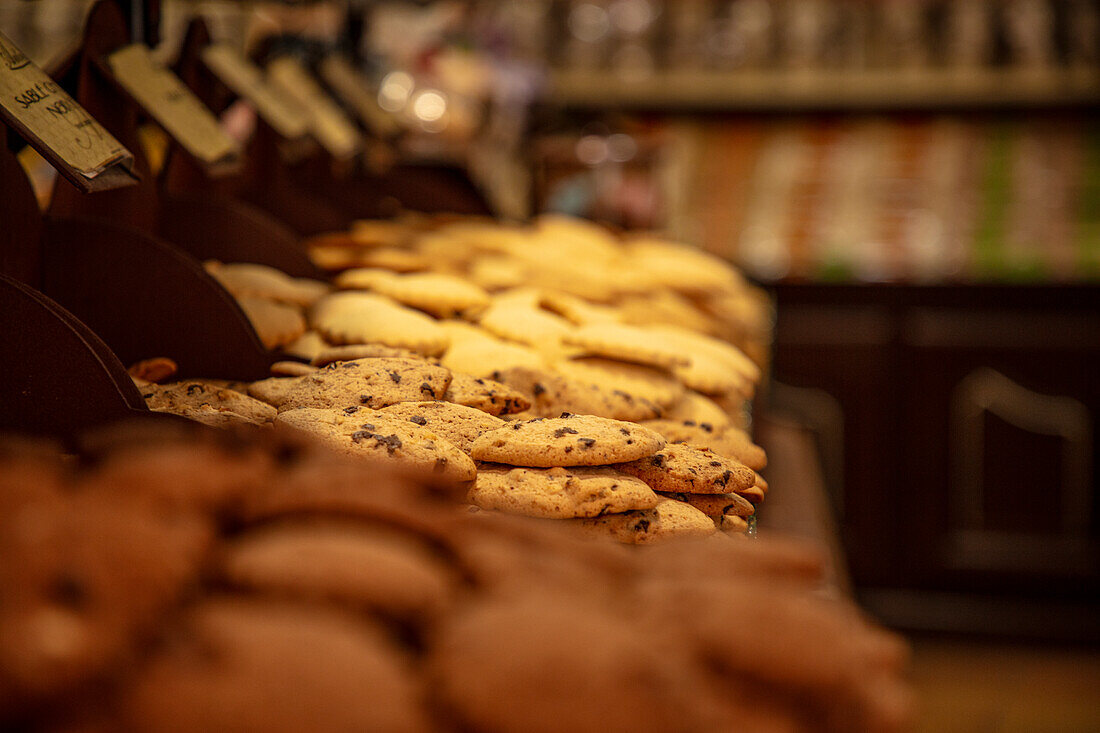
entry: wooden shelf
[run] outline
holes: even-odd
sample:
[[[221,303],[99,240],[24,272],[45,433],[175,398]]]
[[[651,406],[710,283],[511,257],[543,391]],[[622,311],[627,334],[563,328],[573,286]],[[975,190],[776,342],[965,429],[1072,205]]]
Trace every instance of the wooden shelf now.
[[[1091,106],[1100,102],[1100,68],[1053,68],[1028,70],[891,70],[721,71],[705,69],[662,71],[645,76],[624,76],[608,71],[555,71],[550,76],[550,99],[572,107],[622,107],[644,109],[740,110],[897,109]]]

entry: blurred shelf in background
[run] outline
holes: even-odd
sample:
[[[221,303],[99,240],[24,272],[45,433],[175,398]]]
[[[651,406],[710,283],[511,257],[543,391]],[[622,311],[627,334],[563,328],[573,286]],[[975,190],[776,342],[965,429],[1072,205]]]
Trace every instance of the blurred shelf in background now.
[[[698,69],[660,71],[649,74],[628,75],[580,70],[552,72],[549,95],[552,101],[567,107],[605,108],[611,106],[644,111],[740,111],[899,110],[1063,107],[1100,104],[1100,68],[1080,67],[1074,68],[997,69],[991,68],[961,70],[927,69],[830,70],[825,69],[737,71]]]

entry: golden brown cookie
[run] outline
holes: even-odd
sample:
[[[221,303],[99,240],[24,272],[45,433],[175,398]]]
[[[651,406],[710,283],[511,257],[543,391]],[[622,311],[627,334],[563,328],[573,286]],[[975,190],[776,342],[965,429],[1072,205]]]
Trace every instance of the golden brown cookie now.
[[[661,450],[650,456],[627,463],[618,464],[619,469],[641,479],[656,490],[666,492],[683,492],[695,494],[723,494],[742,491],[752,486],[756,477],[752,470],[734,459],[724,458],[706,449],[699,449],[683,444],[668,444]]]
[[[618,308],[588,302],[582,298],[560,291],[547,290],[540,293],[538,304],[543,309],[560,316],[576,326],[581,326],[593,323],[613,322],[622,322]]]
[[[649,275],[655,283],[689,294],[718,292],[726,291],[737,286],[743,280],[739,273],[725,261],[709,253],[694,247],[651,237],[645,237],[628,242],[626,246],[627,254],[633,265]]]
[[[327,283],[305,278],[293,278],[275,268],[264,265],[251,263],[233,263],[225,264],[215,261],[207,261],[203,266],[222,286],[236,297],[255,297],[303,307],[308,306],[326,294],[331,288]]]
[[[675,343],[646,327],[612,323],[592,323],[578,328],[561,336],[564,343],[578,347],[587,354],[652,366],[664,369],[687,366],[691,363],[691,355]]]
[[[538,418],[524,422],[513,422],[502,428],[482,435],[472,446],[471,455],[478,460],[521,466],[550,467],[557,466],[604,465],[643,458],[654,454],[665,445],[660,436],[636,424],[588,415],[564,415],[559,418]]]
[[[288,390],[279,406],[281,410],[303,407],[343,408],[351,406],[364,406],[375,409],[399,402],[443,399],[451,380],[451,373],[447,369],[419,360],[380,357],[333,363],[301,378],[299,382]]]
[[[450,345],[440,361],[443,365],[457,372],[461,372],[480,377],[489,377],[495,372],[518,366],[541,367],[545,365],[545,359],[538,351],[526,346],[501,340],[481,328],[461,322],[446,321],[439,324],[450,337]]]
[[[336,280],[337,285],[344,288],[368,290],[387,296],[400,303],[426,312],[438,318],[447,318],[459,316],[468,317],[479,313],[489,306],[490,298],[487,292],[478,286],[459,277],[440,273],[421,273],[399,274],[383,271],[356,270],[345,271]]]
[[[535,468],[483,463],[478,468],[478,478],[468,497],[470,502],[480,507],[520,515],[551,518],[568,518],[601,516],[605,514],[652,508],[657,504],[658,496],[641,481],[610,467]]]
[[[691,421],[680,421],[660,419],[644,421],[646,426],[662,435],[671,443],[683,443],[699,448],[707,448],[721,456],[735,459],[758,472],[767,465],[766,454],[761,447],[753,443],[747,433],[733,426],[718,428],[708,423],[695,424]]]
[[[382,461],[428,475],[456,484],[472,483],[476,476],[476,469],[471,458],[439,434],[400,417],[383,415],[367,408],[346,408],[355,412],[312,408],[295,409],[279,413],[275,422],[276,428],[285,428],[315,436],[328,445],[348,455]]]
[[[156,357],[140,361],[128,367],[127,372],[136,383],[160,383],[168,380],[179,370],[176,362],[165,357]]]
[[[426,402],[403,402],[380,409],[375,414],[400,418],[433,431],[446,439],[464,452],[469,453],[474,440],[484,433],[503,427],[505,423],[497,417],[475,408],[444,401],[430,401]]]
[[[526,345],[542,353],[557,355],[562,353],[562,340],[573,328],[571,324],[561,317],[539,308],[537,304],[537,293],[531,292],[531,302],[527,303],[514,299],[503,299],[499,295],[479,318],[479,325],[483,328],[501,339]]]
[[[311,360],[319,353],[329,346],[322,337],[316,330],[307,330],[300,336],[290,343],[282,347],[282,352],[288,355],[307,361]]]
[[[523,393],[500,382],[459,372],[453,372],[451,382],[443,398],[445,401],[472,407],[495,416],[523,412],[531,407],[531,403]]]
[[[681,399],[666,409],[662,417],[665,419],[684,422],[689,421],[699,424],[706,423],[718,429],[722,429],[733,423],[729,415],[719,404],[710,398],[693,390],[686,390]]]
[[[293,342],[306,331],[306,321],[298,307],[255,296],[238,296],[236,300],[256,332],[260,340],[267,349],[275,349]]]
[[[733,391],[748,397],[753,394],[754,387],[761,377],[760,369],[742,352],[734,346],[721,340],[674,325],[658,325],[651,328],[662,339],[691,355],[691,364],[675,367],[674,372],[691,388],[707,394],[723,394]]]
[[[561,360],[553,364],[554,370],[575,380],[597,385],[607,391],[617,390],[649,401],[664,409],[678,401],[684,394],[684,386],[667,371],[638,364],[597,357],[582,357],[574,359]]]
[[[748,522],[743,517],[732,514],[722,514],[724,515],[712,517],[716,528],[720,531],[729,534],[743,534],[748,532],[749,526]]]
[[[378,343],[369,343],[367,344],[353,344],[337,346],[326,346],[311,357],[311,364],[320,367],[339,361],[351,361],[357,359],[387,357],[423,360],[428,357],[409,349],[393,347]]]
[[[662,495],[690,505],[711,517],[718,517],[726,515],[749,516],[755,512],[755,507],[745,498],[735,493],[723,494],[697,494],[681,492],[658,492]]]
[[[621,389],[603,387],[599,385],[581,381],[547,369],[527,367],[514,367],[493,373],[493,378],[515,388],[527,396],[532,405],[531,411],[535,416],[555,417],[564,412],[594,415],[611,419],[635,421],[650,420],[662,414],[660,406],[644,398],[635,396]]]
[[[296,361],[278,361],[270,365],[270,371],[273,376],[280,377],[300,377],[315,372],[317,368],[311,365]]]
[[[467,276],[469,280],[489,292],[495,292],[522,286],[528,279],[528,268],[526,264],[512,256],[502,255],[478,257],[470,266]]]
[[[277,408],[285,402],[288,396],[301,381],[303,377],[283,376],[276,376],[254,382],[249,385],[247,390],[249,395],[267,404]]]
[[[625,323],[643,326],[651,326],[659,324],[670,324],[679,326],[701,333],[711,333],[715,327],[713,319],[697,307],[687,298],[673,291],[657,289],[643,294],[625,296],[616,303],[616,309],[621,315],[620,320]]]
[[[688,504],[667,498],[661,498],[655,508],[646,510],[607,515],[590,519],[574,520],[574,525],[587,536],[612,538],[626,544],[649,544],[675,539],[709,536],[715,532],[715,526],[711,518]]]
[[[327,296],[314,305],[310,313],[311,324],[329,341],[335,344],[380,343],[388,346],[409,349],[428,356],[438,356],[446,350],[450,339],[433,318],[419,311],[405,307],[386,297],[372,293],[345,291]]]
[[[218,383],[205,380],[188,380],[160,385],[150,384],[141,387],[140,391],[150,410],[177,414],[217,426],[241,422],[263,425],[271,423],[276,413],[272,406],[235,390],[221,387]]]

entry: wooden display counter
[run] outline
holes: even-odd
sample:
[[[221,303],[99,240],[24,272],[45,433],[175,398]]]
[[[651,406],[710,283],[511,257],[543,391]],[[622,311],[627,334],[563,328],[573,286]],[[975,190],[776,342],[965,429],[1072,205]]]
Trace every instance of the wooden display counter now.
[[[909,627],[1096,640],[1096,599],[1100,586],[1100,534],[1098,530],[1097,417],[1100,413],[1100,289],[1094,286],[920,286],[782,284],[778,287],[773,401],[814,426],[853,579],[860,598],[886,621]]]

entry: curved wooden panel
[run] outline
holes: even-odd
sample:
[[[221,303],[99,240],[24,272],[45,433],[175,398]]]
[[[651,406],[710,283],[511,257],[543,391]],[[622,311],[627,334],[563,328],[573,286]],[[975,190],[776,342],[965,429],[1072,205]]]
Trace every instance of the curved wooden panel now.
[[[46,219],[43,241],[43,291],[79,317],[110,346],[124,364],[155,356],[167,356],[178,362],[180,378],[205,376],[245,380],[265,378],[273,357],[265,350],[243,312],[230,295],[189,256],[158,239],[129,228],[95,220],[79,219]]]
[[[226,262],[248,262],[269,265],[295,277],[324,278],[323,274],[314,266],[292,230],[257,208],[246,203],[218,197],[195,195],[174,196],[164,193],[162,199],[160,235],[200,260],[217,259]]]
[[[122,364],[101,339],[70,313],[42,294],[11,278],[0,275],[0,336],[5,346],[0,351],[0,369],[7,378],[0,383],[0,429],[64,437],[108,422],[133,416],[135,411],[147,411],[144,402]]]

